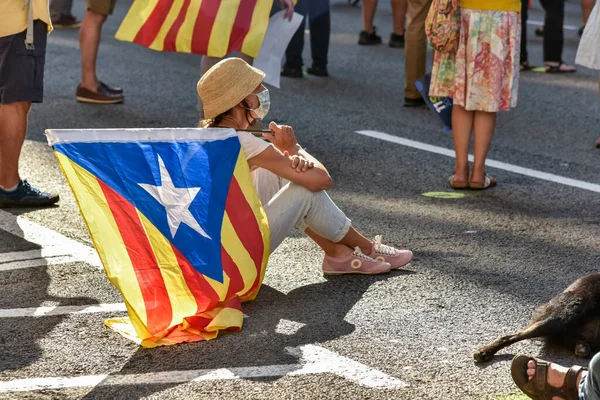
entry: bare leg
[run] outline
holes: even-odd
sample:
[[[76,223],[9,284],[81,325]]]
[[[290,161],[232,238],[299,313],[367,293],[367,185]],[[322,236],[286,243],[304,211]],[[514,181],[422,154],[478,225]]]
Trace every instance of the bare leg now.
[[[586,25],[592,10],[594,6],[594,0],[581,0],[582,15],[583,25],[584,26]]]
[[[464,182],[468,181],[468,174],[469,168],[468,159],[468,155],[470,144],[472,129],[473,131],[474,112],[465,110],[464,107],[454,105],[452,111],[452,127],[455,151],[456,155],[455,176],[456,181]]]
[[[356,246],[360,247],[363,253],[368,254],[371,252],[372,242],[363,236],[351,226],[350,229],[346,236],[338,243],[336,243],[320,236],[309,228],[304,231],[318,245],[322,248],[326,255],[334,258],[343,257],[351,254]]]
[[[96,61],[100,42],[102,26],[107,16],[87,9],[80,30],[79,38],[82,62],[82,73],[81,86],[96,93],[98,91],[99,82],[96,73]]]
[[[20,180],[18,169],[18,165],[21,149],[25,139],[27,128],[27,120],[31,102],[16,102],[18,103],[4,104],[0,105],[0,187],[9,188],[18,184]]]
[[[362,4],[363,26],[365,32],[372,33],[373,31],[373,22],[377,5],[377,0],[363,0]]]
[[[393,17],[393,32],[398,35],[404,35],[405,27],[405,21],[407,9],[407,4],[408,6],[407,0],[391,0],[391,4]]]
[[[471,181],[477,183],[481,183],[485,182],[485,163],[490,145],[493,137],[496,125],[496,113],[477,111],[474,114],[474,162],[472,168]]]

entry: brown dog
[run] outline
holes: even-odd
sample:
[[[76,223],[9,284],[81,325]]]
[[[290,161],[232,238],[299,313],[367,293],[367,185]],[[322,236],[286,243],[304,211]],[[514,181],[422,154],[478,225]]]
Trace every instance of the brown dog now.
[[[521,340],[540,337],[544,337],[548,340],[574,349],[576,357],[586,358],[600,350],[600,272],[582,277],[569,286],[566,290],[536,310],[530,323],[518,333],[501,337],[488,345],[477,350],[473,356],[476,362],[489,361],[499,350]]]

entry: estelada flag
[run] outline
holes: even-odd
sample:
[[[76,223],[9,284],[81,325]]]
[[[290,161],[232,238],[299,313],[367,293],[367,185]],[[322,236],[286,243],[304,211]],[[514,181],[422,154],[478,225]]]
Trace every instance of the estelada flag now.
[[[122,295],[130,318],[105,320],[106,325],[147,347],[211,339],[217,336],[219,330],[238,330],[242,328],[243,316],[240,302],[255,299],[262,282],[269,254],[269,231],[266,215],[252,184],[248,165],[235,130],[231,129],[189,129],[86,130],[47,130],[46,134],[76,199],[108,278]]]
[[[258,54],[267,29],[272,0],[135,0],[116,34],[116,39],[132,42],[159,51],[171,51],[200,54],[215,57],[222,57],[234,51],[240,51],[255,59]]]

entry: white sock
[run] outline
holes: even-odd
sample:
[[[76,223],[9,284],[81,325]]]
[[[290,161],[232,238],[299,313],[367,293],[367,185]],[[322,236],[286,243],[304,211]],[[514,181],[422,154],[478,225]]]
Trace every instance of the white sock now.
[[[4,188],[2,189],[6,192],[11,192],[15,191],[18,187],[18,184],[14,186],[9,188]]]

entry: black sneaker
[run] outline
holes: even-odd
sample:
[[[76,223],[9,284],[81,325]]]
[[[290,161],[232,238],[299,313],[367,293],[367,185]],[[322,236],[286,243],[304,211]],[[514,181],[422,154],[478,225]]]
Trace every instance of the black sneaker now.
[[[55,194],[43,192],[32,186],[25,180],[21,180],[18,185],[16,190],[10,192],[0,189],[0,208],[15,207],[40,207],[54,204],[59,201],[59,196]]]
[[[293,78],[302,78],[303,76],[303,72],[301,67],[287,67],[285,65],[281,72],[281,76]]]
[[[416,107],[425,106],[426,104],[425,100],[422,97],[418,98],[409,98],[405,97],[404,100],[404,107]]]
[[[389,47],[396,48],[404,48],[405,46],[405,39],[404,35],[400,35],[393,33],[391,33],[389,43]]]
[[[317,66],[313,65],[312,67],[307,68],[307,73],[313,75],[321,77],[328,77],[329,75],[326,67],[324,66]]]
[[[359,45],[377,45],[382,43],[382,38],[376,34],[376,29],[374,26],[372,34],[367,32],[368,31],[361,31],[359,35],[359,39],[358,42]]]

